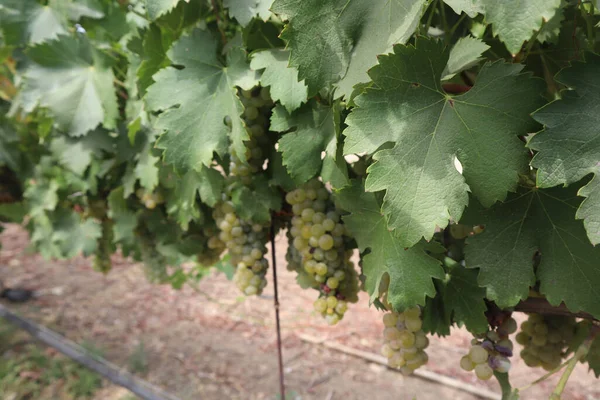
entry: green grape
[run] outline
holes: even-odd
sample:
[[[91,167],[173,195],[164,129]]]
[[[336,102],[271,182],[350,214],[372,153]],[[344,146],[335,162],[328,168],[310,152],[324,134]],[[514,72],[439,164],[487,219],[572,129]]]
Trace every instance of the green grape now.
[[[493,371],[491,367],[487,364],[479,364],[475,366],[475,373],[478,378],[478,379],[485,380],[489,380],[493,375]]]
[[[404,313],[391,312],[383,314],[383,322],[386,327],[383,332],[384,339],[384,343],[382,347],[382,354],[388,358],[388,366],[395,368],[400,368],[401,372],[405,374],[411,373],[418,368],[428,362],[427,354],[423,350],[428,347],[429,342],[424,332],[420,330],[416,332],[412,332],[406,328],[405,324],[407,320],[414,321],[418,319],[420,322],[420,308],[407,309]]]

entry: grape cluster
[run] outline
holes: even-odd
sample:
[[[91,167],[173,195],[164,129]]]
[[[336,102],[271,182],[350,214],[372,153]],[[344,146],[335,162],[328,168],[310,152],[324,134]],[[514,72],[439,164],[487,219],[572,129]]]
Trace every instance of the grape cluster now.
[[[513,342],[507,337],[516,331],[517,327],[517,322],[511,317],[507,317],[496,330],[490,330],[484,334],[476,336],[471,343],[471,347],[468,354],[462,357],[460,361],[460,367],[466,371],[474,371],[478,379],[485,380],[489,380],[493,375],[494,371],[505,373],[509,371],[511,364],[509,357],[512,357],[513,351]]]
[[[545,316],[538,314],[530,314],[527,320],[521,324],[521,330],[516,336],[516,341],[524,347],[520,354],[525,363],[530,367],[536,367],[540,366],[547,371],[557,368],[561,363],[562,358],[566,356],[569,345],[573,339],[576,327],[576,321],[574,317],[560,316]]]
[[[260,294],[267,283],[265,277],[268,267],[268,262],[264,257],[267,251],[266,244],[268,240],[268,227],[242,220],[236,215],[232,202],[226,201],[214,208],[213,216],[220,231],[218,239],[224,243],[230,254],[232,264],[237,266],[234,277],[234,281],[240,290],[247,295],[253,295]]]
[[[198,263],[204,266],[210,266],[214,264],[219,260],[222,253],[226,247],[225,243],[220,239],[217,233],[217,226],[205,226],[202,230],[203,235],[206,239],[206,244],[203,252],[197,255],[197,259]]]
[[[250,91],[240,90],[240,98],[244,108],[243,118],[245,123],[249,139],[244,142],[246,149],[245,156],[248,163],[242,163],[234,149],[230,149],[231,158],[230,165],[230,174],[239,177],[243,183],[250,183],[251,175],[263,169],[264,161],[267,155],[263,153],[262,149],[270,147],[270,141],[268,137],[269,116],[273,105],[268,88],[256,87]],[[225,122],[231,124],[230,119]]]
[[[289,192],[286,196],[286,202],[292,206],[293,217],[289,231],[290,245],[294,250],[288,252],[288,260],[292,260],[309,283],[308,285],[320,290],[320,297],[314,303],[314,310],[323,315],[329,325],[334,325],[341,320],[347,309],[347,302],[357,302],[358,278],[353,264],[350,260],[353,251],[346,249],[344,240],[345,228],[341,221],[340,214],[336,209],[329,192],[319,180],[313,179],[301,187]]]
[[[422,329],[422,321],[420,316],[421,312],[419,307],[406,309],[403,313],[393,312],[383,314],[383,322],[385,327],[383,332],[384,338],[384,343],[381,349],[381,354],[388,358],[388,365],[395,368],[399,368],[403,374],[411,374],[415,370],[428,362],[428,358],[427,354],[424,350],[428,347],[429,341],[425,333]]]
[[[165,203],[164,197],[160,191],[150,192],[142,188],[138,188],[135,193],[136,195],[142,202],[147,209],[153,209],[159,204]]]

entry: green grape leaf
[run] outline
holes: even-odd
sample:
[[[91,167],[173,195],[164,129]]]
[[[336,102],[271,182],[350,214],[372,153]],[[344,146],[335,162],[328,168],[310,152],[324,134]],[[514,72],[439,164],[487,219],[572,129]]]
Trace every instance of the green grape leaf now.
[[[444,0],[447,4],[451,6],[456,13],[464,12],[472,18],[478,13],[485,14],[486,21],[492,25],[493,31],[505,44],[511,54],[516,55],[520,50],[523,43],[531,38],[535,31],[540,30],[544,21],[548,21],[553,18],[561,4],[561,0],[500,1],[494,0]]]
[[[60,163],[78,175],[82,175],[89,166],[94,155],[100,155],[101,150],[111,151],[112,147],[111,139],[108,132],[98,129],[91,132],[87,135],[79,138],[72,138],[60,136],[52,140],[50,148],[55,157],[57,157]]]
[[[223,5],[224,7],[229,9],[229,14],[238,21],[240,25],[245,26],[249,24],[252,19],[256,16],[265,21],[270,17],[271,13],[269,9],[274,0],[224,0]]]
[[[327,87],[339,81],[338,85],[340,94],[347,97],[351,95],[354,85],[369,81],[367,70],[376,64],[378,55],[388,52],[394,44],[406,42],[414,33],[426,2],[425,0],[335,0],[331,1],[313,0],[300,1],[294,0],[277,0],[273,3],[272,11],[287,17],[290,21],[280,36],[288,42],[288,47],[291,51],[290,64],[298,69],[300,78],[306,80],[310,97],[314,96],[321,88]]]
[[[261,76],[260,81],[261,85],[270,88],[270,94],[272,99],[281,103],[290,114],[307,101],[307,88],[304,82],[298,82],[298,71],[293,67],[288,67],[289,51],[281,49],[271,49],[258,52],[252,55],[251,68],[255,70],[264,70]]]
[[[485,315],[487,308],[484,299],[486,294],[486,290],[478,285],[477,280],[478,271],[474,270],[470,270],[458,265],[450,270],[449,275],[449,279],[444,289],[443,300],[448,319],[464,324],[469,331],[475,334],[485,333],[488,328],[488,321]]]
[[[221,195],[224,189],[225,181],[224,177],[220,172],[213,168],[203,167],[199,175],[199,192],[201,201],[210,207],[214,207],[221,200]]]
[[[155,83],[149,87],[146,96],[146,101],[150,110],[166,110],[158,116],[155,127],[166,131],[159,139],[157,147],[164,149],[164,161],[174,164],[176,169],[183,172],[189,169],[200,169],[202,165],[210,165],[214,152],[222,156],[227,150],[230,137],[233,149],[242,158],[245,153],[244,140],[250,138],[240,116],[243,110],[242,104],[236,95],[236,86],[249,90],[258,83],[256,73],[250,70],[245,53],[239,48],[231,48],[228,53],[226,65],[221,64],[217,56],[217,40],[209,33],[196,29],[191,34],[182,37],[173,44],[168,54],[173,63],[185,68],[166,67],[153,76]],[[233,124],[229,129],[224,121],[228,116]]]
[[[177,222],[184,230],[188,229],[190,221],[201,219],[201,213],[197,199],[197,195],[201,185],[200,173],[194,170],[188,170],[177,182],[174,190],[168,193],[170,194],[167,200],[167,211],[170,215],[174,215]]]
[[[278,132],[284,132],[294,129],[293,131],[283,135],[278,142],[278,151],[282,153],[283,165],[285,165],[290,175],[298,185],[309,180],[321,171],[322,165],[322,152],[326,151],[330,142],[335,139],[334,113],[332,108],[321,105],[315,101],[311,101],[291,114],[278,104],[272,112],[270,130]],[[335,159],[335,148],[333,155]]]
[[[99,19],[105,16],[101,4],[94,0],[49,0],[45,6],[36,0],[4,0],[0,8],[0,28],[4,36],[5,44],[12,46],[19,46],[39,43],[56,38],[60,35],[67,34],[68,20],[77,21],[83,17],[94,19]]]
[[[427,296],[425,307],[423,308],[421,317],[423,321],[422,330],[433,335],[436,334],[441,337],[450,335],[450,327],[452,323],[450,319],[450,313],[446,312],[445,308],[445,304],[442,297],[443,287],[440,287],[440,281],[433,281],[438,291],[437,295],[432,298]]]
[[[489,209],[483,209],[473,201],[464,218],[469,223],[485,226],[484,232],[467,239],[465,260],[467,267],[480,269],[478,280],[480,285],[487,288],[487,298],[494,301],[502,308],[513,306],[520,300],[528,297],[529,287],[539,280],[541,291],[552,305],[558,305],[563,301],[572,312],[585,311],[596,317],[600,316],[600,304],[597,300],[600,296],[600,247],[594,247],[587,239],[582,222],[574,218],[581,199],[576,196],[577,187],[541,189],[511,195],[508,200]],[[537,251],[541,254],[540,262],[534,273],[534,257]]]
[[[455,43],[450,52],[447,64],[442,74],[442,80],[446,80],[450,79],[460,72],[468,69],[480,62],[482,54],[490,48],[490,46],[478,39],[469,36],[461,38]]]
[[[538,151],[530,164],[537,169],[537,186],[547,187],[572,184],[593,173],[594,178],[588,185],[582,188],[580,194],[586,198],[577,214],[577,218],[583,219],[590,241],[594,244],[600,243],[600,190],[598,182],[600,178],[600,118],[597,112],[597,106],[600,101],[600,95],[596,88],[600,83],[600,56],[590,53],[586,55],[586,63],[575,62],[571,68],[563,69],[555,79],[574,90],[562,91],[562,99],[554,101],[536,112],[532,117],[545,126],[544,130],[535,135],[529,142],[529,147]]]
[[[232,202],[237,213],[242,219],[249,220],[259,223],[265,223],[271,221],[271,211],[278,211],[281,207],[281,196],[277,188],[271,187],[263,176],[259,175],[253,176],[251,187],[243,185],[234,189],[232,195]]]
[[[56,2],[51,2],[46,7],[35,0],[4,0],[0,8],[0,25],[6,44],[16,46],[30,44],[40,43],[47,40],[54,39],[59,35],[68,33],[65,27],[67,22],[64,13],[56,7]]]
[[[170,11],[177,6],[180,0],[145,0],[146,8],[148,15],[151,20],[155,20],[162,15],[163,15]]]
[[[455,13],[460,15],[463,12],[469,16],[469,17],[473,18],[479,13],[484,13],[484,0],[443,0],[447,4],[453,9]]]
[[[596,337],[590,346],[590,349],[585,359],[589,366],[589,369],[592,370],[596,378],[600,378],[600,336],[596,336]]]
[[[365,192],[361,184],[355,181],[349,186],[336,193],[336,199],[344,210],[351,213],[343,217],[346,227],[355,239],[361,252],[369,248],[370,252],[363,257],[363,273],[366,277],[365,288],[373,302],[379,295],[379,286],[383,275],[388,274],[390,278],[388,293],[388,300],[393,306],[395,310],[402,311],[406,308],[418,305],[425,305],[426,297],[434,297],[437,293],[432,279],[444,279],[444,272],[439,261],[427,255],[422,242],[410,248],[405,248],[397,238],[387,227],[386,218],[382,214],[374,193]]]
[[[61,36],[57,39],[36,46],[26,51],[32,62],[24,74],[24,86],[20,94],[22,106],[26,112],[31,112],[38,105],[49,109],[53,116],[57,125],[71,136],[81,136],[101,124],[110,129],[115,127],[118,114],[117,100],[113,84],[114,77],[110,58],[93,47],[86,37],[80,35],[76,36]]]
[[[149,191],[153,191],[159,182],[159,169],[157,165],[161,158],[152,155],[152,144],[149,140],[140,153],[134,171],[135,180],[139,180],[141,186]]]
[[[527,172],[527,151],[517,136],[536,130],[536,124],[528,115],[542,105],[543,81],[521,72],[523,66],[499,62],[484,65],[480,71],[474,86],[466,93],[456,96],[445,94],[439,80],[448,60],[448,52],[441,43],[430,39],[417,38],[416,47],[400,45],[394,47],[394,54],[380,56],[379,65],[369,70],[374,84],[354,100],[357,105],[346,120],[347,125],[344,153],[374,153],[375,163],[369,167],[365,188],[370,191],[386,190],[383,206],[390,228],[397,230],[403,246],[412,246],[423,237],[427,240],[431,238],[436,228],[446,227],[449,219],[459,220],[471,191],[486,207],[505,198],[507,192],[516,189],[519,173]],[[388,142],[395,142],[394,148],[376,151]],[[455,157],[461,162],[463,173],[459,173],[455,166]]]
[[[167,55],[167,50],[172,43],[171,35],[163,34],[160,28],[155,24],[151,24],[145,33],[143,39],[143,53],[141,56],[141,62],[136,72],[137,80],[137,87],[142,97],[145,94],[148,87],[154,83],[152,76],[160,70],[170,64]]]
[[[343,156],[343,146],[341,142],[342,138],[341,133],[341,115],[343,106],[339,103],[341,102],[337,101],[333,104],[334,126],[335,132],[325,149],[325,156],[323,159],[323,164],[320,175],[323,181],[331,184],[332,188],[339,189],[349,184],[348,165]]]
[[[102,236],[102,231],[100,222],[93,218],[83,219],[78,213],[62,210],[57,215],[53,225],[53,230],[52,239],[60,249],[62,257],[67,258],[75,257],[81,253],[85,256],[91,255],[96,250],[97,244],[97,239]]]
[[[136,214],[127,207],[127,205],[124,194],[124,187],[122,186],[111,191],[107,198],[108,208],[108,217],[114,222],[113,229],[114,240],[117,242],[122,242],[130,245],[134,243],[135,239],[135,231],[138,222]]]
[[[33,218],[43,215],[47,211],[53,211],[58,203],[58,195],[59,185],[54,179],[49,181],[34,181],[33,185],[28,186],[24,193],[24,197],[27,199],[28,211],[29,216]]]

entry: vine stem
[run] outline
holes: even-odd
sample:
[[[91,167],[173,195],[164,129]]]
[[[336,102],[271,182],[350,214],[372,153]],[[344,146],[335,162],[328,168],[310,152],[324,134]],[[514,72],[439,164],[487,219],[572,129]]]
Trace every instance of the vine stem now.
[[[590,347],[593,337],[591,336],[586,339],[577,349],[574,356],[570,359],[565,370],[562,375],[553,392],[549,398],[551,400],[560,400],[561,396],[570,377],[575,367],[580,360],[586,356],[589,351]]]
[[[275,234],[274,220],[272,217],[270,231],[271,247],[272,267],[273,276],[274,296],[274,304],[276,324],[277,344],[278,354],[279,380],[281,400],[285,400],[285,388],[284,379],[283,362],[282,351],[281,334],[279,310],[280,306],[278,296],[278,283],[277,278],[276,257]]]

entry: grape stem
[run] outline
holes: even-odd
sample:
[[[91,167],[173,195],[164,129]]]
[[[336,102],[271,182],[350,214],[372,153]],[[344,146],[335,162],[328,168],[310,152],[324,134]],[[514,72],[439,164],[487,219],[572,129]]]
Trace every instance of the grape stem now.
[[[515,311],[530,313],[534,313],[554,315],[572,316],[585,319],[598,321],[593,316],[587,313],[581,312],[574,313],[567,309],[565,305],[563,304],[556,306],[551,305],[547,300],[542,298],[531,297],[522,301],[515,307]]]
[[[570,377],[574,369],[578,362],[586,356],[589,351],[593,336],[590,336],[579,346],[574,355],[567,363],[567,367],[563,373],[553,392],[549,398],[551,400],[560,400],[561,396]]]
[[[272,215],[271,222],[270,233],[272,266],[274,294],[274,302],[276,326],[278,357],[279,376],[280,392],[281,400],[285,400],[285,390],[283,366],[281,334],[279,310],[278,290],[278,286],[276,266],[276,257],[275,234],[275,223]]]

